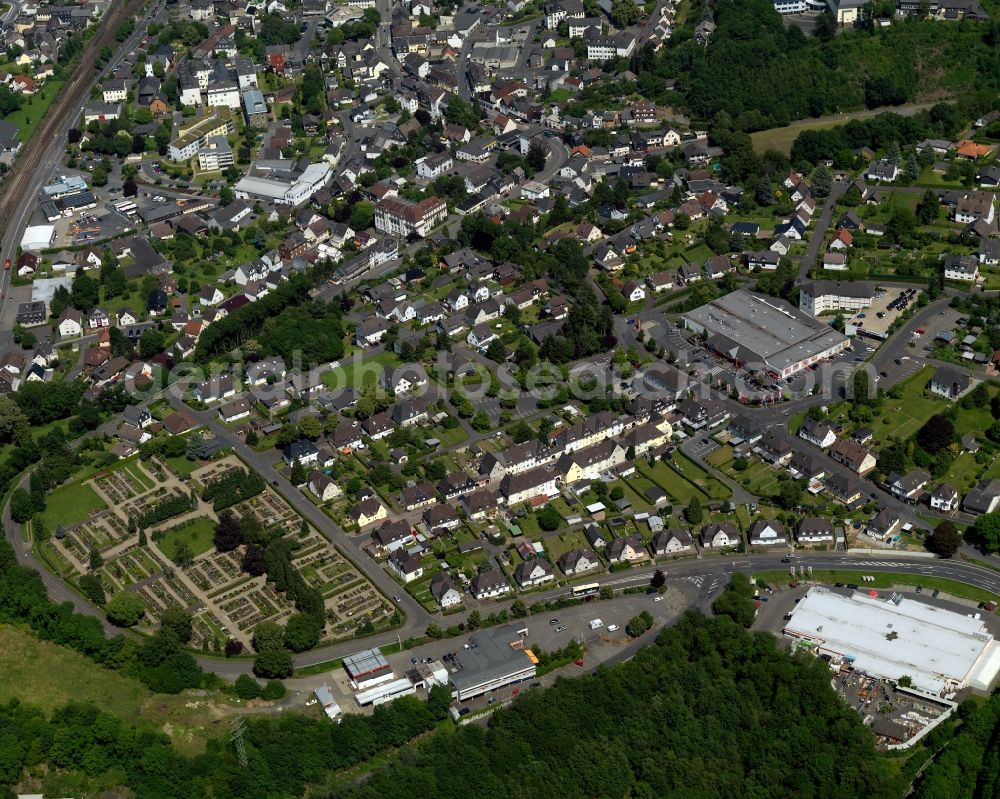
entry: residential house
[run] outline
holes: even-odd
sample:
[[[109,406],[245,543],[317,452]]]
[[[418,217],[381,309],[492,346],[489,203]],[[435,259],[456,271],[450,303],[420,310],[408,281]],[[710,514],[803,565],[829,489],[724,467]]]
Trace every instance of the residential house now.
[[[971,384],[969,375],[952,367],[942,366],[936,370],[928,385],[930,392],[939,396],[954,400],[960,397],[969,389]]]
[[[391,553],[387,562],[389,568],[393,572],[405,583],[409,583],[423,576],[423,568],[419,559],[407,553],[404,549],[400,548]]]
[[[692,551],[694,547],[693,539],[689,531],[679,528],[673,528],[660,531],[653,536],[651,542],[651,548],[654,556],[674,555],[686,553]]]
[[[995,511],[1000,503],[1000,480],[994,479],[986,479],[978,482],[975,487],[969,490],[962,504],[962,509],[970,513],[983,514]]]
[[[834,526],[830,520],[817,517],[807,517],[801,519],[798,525],[796,536],[797,542],[801,544],[819,544],[834,541],[835,535]]]
[[[355,504],[348,512],[348,516],[355,522],[359,528],[364,528],[386,518],[388,514],[386,509],[376,497],[369,497]]]
[[[471,582],[470,589],[474,597],[480,601],[499,597],[509,593],[510,588],[505,578],[501,572],[495,569],[491,569],[475,576]]]
[[[553,581],[555,577],[552,566],[545,558],[534,558],[519,564],[514,571],[514,579],[522,589],[534,587]]]
[[[866,527],[866,533],[873,538],[886,539],[894,534],[901,524],[901,520],[898,514],[890,508],[884,508],[869,521]]]
[[[413,543],[413,531],[409,523],[404,519],[393,521],[385,521],[373,530],[371,536],[373,545],[378,551],[390,553],[404,548]]]
[[[560,569],[567,577],[571,577],[591,571],[599,567],[601,563],[593,550],[586,548],[579,548],[570,550],[563,554],[558,561],[558,565]]]
[[[914,504],[918,501],[926,485],[930,480],[930,475],[922,469],[916,469],[904,475],[893,474],[889,476],[888,483],[892,494],[898,499]]]
[[[833,459],[860,475],[864,475],[874,469],[877,461],[874,455],[866,449],[853,441],[838,440],[831,448],[830,455]]]
[[[959,496],[957,491],[954,487],[947,483],[941,483],[931,494],[929,500],[929,504],[931,508],[944,513],[950,513],[956,510],[959,506]]]
[[[462,604],[462,596],[456,588],[451,578],[447,573],[440,571],[430,580],[429,589],[431,594],[442,610]]]
[[[831,425],[823,422],[817,422],[807,418],[803,422],[799,430],[799,437],[810,443],[822,449],[832,446],[837,439],[836,433]]]
[[[326,502],[341,496],[343,492],[336,483],[325,472],[318,470],[314,470],[309,474],[308,483],[309,490],[318,498],[322,501]]]
[[[648,559],[649,555],[641,537],[636,535],[614,539],[606,546],[605,555],[610,564],[630,563]]]
[[[751,526],[748,532],[748,538],[750,546],[762,546],[787,545],[788,541],[782,523],[776,520],[760,519]]]
[[[740,544],[741,540],[739,532],[733,524],[726,522],[719,524],[708,524],[703,527],[699,536],[699,542],[702,548],[716,549],[736,546]]]

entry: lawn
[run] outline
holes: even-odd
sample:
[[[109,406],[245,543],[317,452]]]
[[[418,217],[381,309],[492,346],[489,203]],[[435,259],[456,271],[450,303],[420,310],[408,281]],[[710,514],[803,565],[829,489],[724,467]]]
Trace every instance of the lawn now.
[[[987,592],[957,581],[931,576],[873,572],[870,568],[864,571],[826,570],[814,570],[811,581],[830,583],[837,582],[856,584],[865,588],[887,589],[897,585],[922,586],[925,591],[939,590],[953,596],[978,602],[983,601],[995,601],[999,598]],[[778,584],[789,581],[789,573],[785,571],[767,571],[754,575],[759,579]],[[867,574],[874,577],[874,582],[864,583],[861,578]]]
[[[564,553],[577,548],[590,548],[590,544],[581,530],[552,534],[543,540],[546,555],[550,563],[555,567],[559,559]]]
[[[180,477],[184,479],[188,478],[193,471],[199,467],[200,463],[190,460],[183,455],[178,457],[169,457],[165,459],[170,468]]]
[[[41,90],[30,98],[30,105],[26,99],[20,110],[5,116],[5,120],[19,125],[21,142],[28,142],[37,124],[45,115],[51,103],[55,99],[64,81],[48,79]]]
[[[935,368],[931,366],[926,366],[898,386],[903,394],[900,399],[885,398],[880,411],[880,419],[871,425],[877,439],[881,441],[891,436],[905,439],[917,432],[930,416],[946,408],[947,403],[924,395],[925,388]]]
[[[207,737],[216,736],[223,725],[227,726],[233,710],[243,703],[213,691],[193,702],[190,695],[173,696],[152,693],[138,681],[98,666],[84,656],[66,648],[40,640],[24,629],[0,624],[0,673],[5,677],[0,683],[0,703],[15,698],[49,712],[70,702],[90,702],[128,723],[142,726],[143,722],[167,734],[184,754],[193,755],[204,751]]]
[[[976,456],[965,451],[957,457],[946,474],[944,480],[952,485],[962,495],[974,485],[982,466],[976,462]]]
[[[652,468],[646,463],[639,461],[636,469],[643,475],[660,487],[676,502],[687,505],[695,497],[706,502],[709,496],[661,461],[656,461]]]
[[[5,677],[0,683],[0,701],[5,702],[14,697],[48,711],[72,701],[92,702],[101,708],[123,719],[132,720],[138,715],[139,707],[151,694],[143,685],[120,674],[97,666],[87,658],[69,649],[39,639],[25,630],[7,625],[0,625],[0,671]]]
[[[157,539],[157,546],[166,557],[173,560],[178,545],[182,541],[186,542],[195,556],[209,550],[213,545],[215,523],[207,517],[200,517],[183,527],[169,530]]]
[[[712,499],[724,499],[731,495],[730,488],[711,476],[703,469],[676,449],[672,455],[672,461],[684,476]]]
[[[81,482],[74,482],[60,487],[52,491],[46,498],[46,510],[42,513],[42,518],[48,530],[54,530],[57,525],[69,526],[83,522],[94,512],[107,508],[106,504],[90,486]]]

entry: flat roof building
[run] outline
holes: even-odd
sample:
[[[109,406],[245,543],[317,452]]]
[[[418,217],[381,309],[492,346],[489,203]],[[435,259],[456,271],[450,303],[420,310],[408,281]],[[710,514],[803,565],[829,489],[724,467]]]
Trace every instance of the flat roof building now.
[[[343,660],[343,667],[349,678],[352,686],[355,690],[362,690],[393,679],[394,675],[388,662],[382,654],[380,649],[376,647],[347,656]]]
[[[706,335],[708,348],[742,368],[764,369],[780,377],[786,377],[848,348],[850,343],[846,337],[780,299],[756,294],[740,289],[683,315],[686,328]]]
[[[524,648],[525,639],[511,624],[502,627],[477,631],[469,640],[469,648],[461,650],[451,663],[449,679],[452,689],[452,694],[457,700],[462,701],[515,683],[534,678],[536,670],[536,663]]]
[[[805,284],[800,288],[799,309],[815,317],[825,313],[842,311],[855,312],[870,307],[874,293],[872,283],[861,281],[853,282],[847,281],[817,280]]]
[[[797,605],[784,629],[785,635],[812,643],[818,653],[841,658],[855,669],[872,677],[895,680],[907,674],[915,688],[938,695],[968,687],[987,691],[1000,671],[1000,647],[982,620],[914,600],[897,597],[884,599],[857,592],[848,597],[821,587],[813,587]]]

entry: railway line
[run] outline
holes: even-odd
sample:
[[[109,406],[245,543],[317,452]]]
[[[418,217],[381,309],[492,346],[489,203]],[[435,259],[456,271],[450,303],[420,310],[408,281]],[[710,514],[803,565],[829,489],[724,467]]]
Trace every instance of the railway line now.
[[[79,104],[88,94],[99,74],[94,68],[99,54],[104,47],[117,48],[116,32],[128,18],[135,18],[148,0],[118,0],[98,23],[98,30],[85,46],[82,56],[73,74],[64,85],[44,118],[28,140],[14,164],[8,179],[0,190],[0,230],[6,236],[8,227],[15,218],[17,205],[28,193],[32,193],[38,177],[36,173],[43,161],[47,149],[61,136],[66,124],[77,110]]]

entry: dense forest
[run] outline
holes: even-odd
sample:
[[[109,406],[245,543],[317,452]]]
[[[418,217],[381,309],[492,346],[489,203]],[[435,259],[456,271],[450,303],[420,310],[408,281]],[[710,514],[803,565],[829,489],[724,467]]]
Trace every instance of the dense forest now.
[[[549,690],[528,692],[509,711],[496,714],[487,730],[472,725],[438,735],[401,753],[363,784],[324,794],[329,797],[419,799],[538,797],[655,797],[659,799],[703,797],[884,797],[892,794],[870,737],[857,715],[838,699],[830,686],[829,671],[820,661],[788,657],[769,634],[748,634],[727,619],[707,619],[692,612],[629,663],[585,677],[559,681]]]
[[[705,4],[695,3],[686,25],[679,29],[667,47],[656,53],[647,48],[633,55],[629,66],[639,76],[638,91],[662,104],[683,104],[697,120],[712,121],[719,114],[729,118],[735,130],[751,131],[783,126],[795,120],[828,114],[919,101],[978,90],[996,90],[1000,84],[1000,25],[968,22],[943,24],[928,20],[895,21],[889,28],[837,32],[831,18],[821,17],[813,36],[806,36],[798,27],[786,25],[769,0],[720,0],[713,5],[716,28],[706,48],[691,38],[693,24],[711,12]],[[675,78],[680,99],[664,87],[664,78]],[[580,99],[586,105],[586,91]]]
[[[958,715],[962,722],[957,734],[949,740],[933,763],[925,770],[916,784],[914,799],[996,799],[1000,794],[1000,694],[995,694],[990,700],[980,706],[968,701],[960,706]]]

